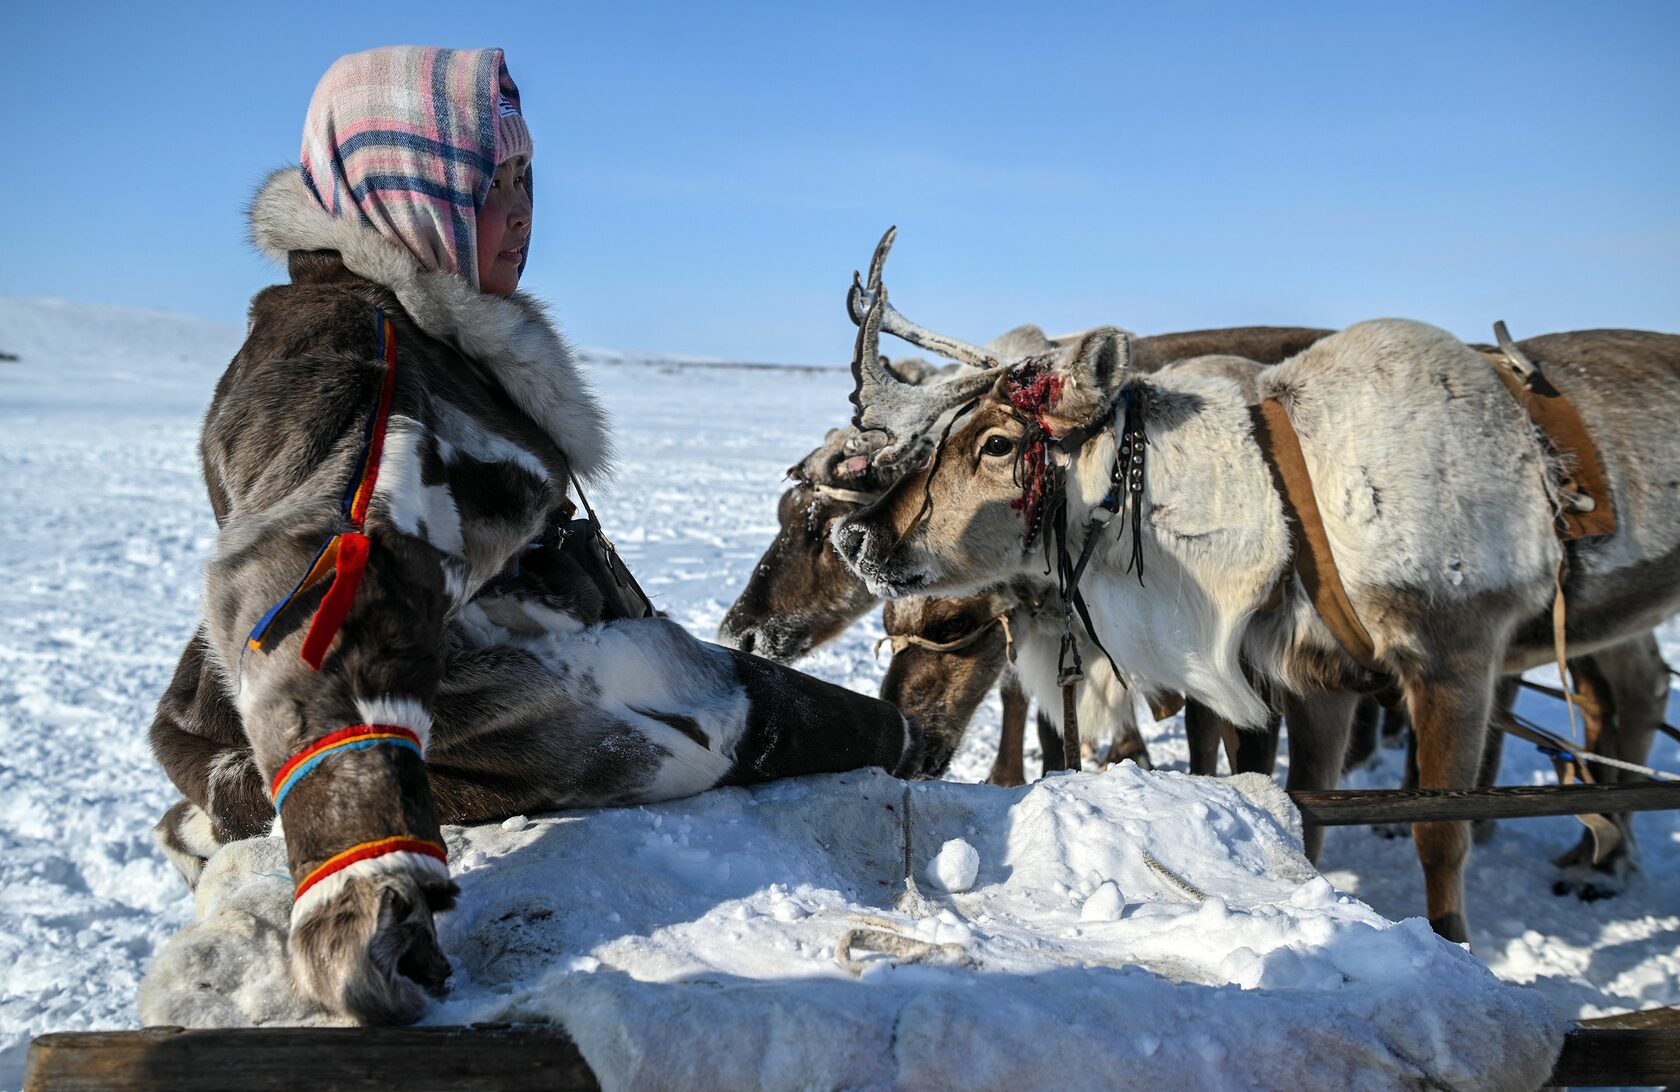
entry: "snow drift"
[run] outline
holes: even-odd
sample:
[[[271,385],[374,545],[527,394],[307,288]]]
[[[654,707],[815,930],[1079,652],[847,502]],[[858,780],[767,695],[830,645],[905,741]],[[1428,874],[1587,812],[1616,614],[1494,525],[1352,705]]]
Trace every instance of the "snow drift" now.
[[[1477,958],[1435,936],[1420,918],[1394,923],[1332,888],[1300,854],[1299,815],[1269,779],[1253,776],[1218,781],[1122,766],[1101,775],[1060,776],[1017,790],[941,782],[909,784],[872,770],[728,790],[658,806],[577,812],[446,832],[462,906],[440,918],[440,937],[455,966],[453,993],[428,1016],[431,1023],[562,1022],[608,1087],[914,1087],[1383,1088],[1425,1085],[1532,1089],[1548,1074],[1564,1027],[1560,1013],[1537,992],[1499,982]],[[167,945],[140,988],[145,1022],[214,1026],[323,1022],[287,985],[283,947],[290,893],[282,842],[274,837],[231,844],[212,860],[198,894],[198,920]],[[952,894],[917,881],[949,870],[938,858],[967,858],[971,846],[979,866],[970,891]]]

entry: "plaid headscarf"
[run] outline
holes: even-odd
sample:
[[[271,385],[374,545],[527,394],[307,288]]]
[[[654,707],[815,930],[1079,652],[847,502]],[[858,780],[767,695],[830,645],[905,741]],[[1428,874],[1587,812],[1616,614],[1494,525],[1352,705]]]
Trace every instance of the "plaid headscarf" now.
[[[331,65],[314,90],[304,128],[300,171],[307,189],[327,212],[342,217],[353,207],[363,221],[410,252],[426,269],[458,273],[477,287],[476,214],[484,203],[496,168],[511,157],[531,155],[532,142],[520,110],[519,90],[508,75],[502,49],[458,50],[398,45],[345,55]]]

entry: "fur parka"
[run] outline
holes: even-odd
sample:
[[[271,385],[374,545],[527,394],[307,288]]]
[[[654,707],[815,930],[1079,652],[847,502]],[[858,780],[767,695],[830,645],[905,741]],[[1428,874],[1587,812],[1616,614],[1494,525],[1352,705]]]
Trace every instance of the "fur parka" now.
[[[276,816],[269,789],[281,768],[349,726],[378,726],[411,732],[420,746],[374,745],[334,752],[288,789],[281,815],[295,884],[291,955],[297,981],[328,1009],[373,1021],[413,1018],[424,1004],[415,986],[436,986],[449,971],[431,938],[430,914],[456,897],[441,850],[440,825],[576,805],[648,802],[771,777],[880,765],[896,771],[914,769],[919,733],[890,705],[694,638],[664,618],[602,622],[602,593],[567,552],[535,543],[569,514],[568,477],[601,480],[613,459],[608,422],[566,344],[530,297],[481,295],[455,275],[429,272],[369,227],[324,213],[307,195],[294,169],[277,172],[261,187],[250,213],[254,243],[289,267],[292,283],[265,289],[252,302],[247,340],[220,381],[203,423],[200,459],[220,535],[206,575],[202,622],[183,656],[151,730],[154,751],[186,799],[159,823],[160,840],[191,883],[220,842],[265,833]],[[295,589],[325,543],[342,530],[345,492],[355,479],[387,370],[380,352],[378,314],[393,324],[397,364],[384,445],[366,519],[368,564],[346,618],[316,671],[299,654],[322,591],[301,595],[275,616],[259,648],[247,643],[257,621]],[[311,886],[308,882],[362,846],[385,847]]]

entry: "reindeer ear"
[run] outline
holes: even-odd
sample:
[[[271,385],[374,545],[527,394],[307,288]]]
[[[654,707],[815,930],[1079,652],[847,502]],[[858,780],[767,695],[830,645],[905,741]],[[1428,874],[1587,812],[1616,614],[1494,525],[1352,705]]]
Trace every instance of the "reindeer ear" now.
[[[1131,341],[1128,333],[1113,327],[1099,327],[1083,335],[1077,344],[1054,365],[1051,373],[1061,379],[1060,395],[1053,408],[1054,416],[1071,427],[1089,424],[1108,409],[1115,394],[1129,372],[1131,361]]]

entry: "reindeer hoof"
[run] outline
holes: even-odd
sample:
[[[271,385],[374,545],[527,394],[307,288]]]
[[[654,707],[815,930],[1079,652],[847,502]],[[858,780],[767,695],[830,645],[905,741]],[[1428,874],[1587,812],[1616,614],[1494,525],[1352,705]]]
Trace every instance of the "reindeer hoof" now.
[[[1605,899],[1613,898],[1621,892],[1619,887],[1587,880],[1559,879],[1553,883],[1552,891],[1555,896],[1562,897],[1573,895],[1583,902],[1590,903]]]
[[[329,899],[311,908],[306,917],[294,922],[288,944],[291,971],[298,988],[330,1011],[364,1024],[410,1024],[424,1013],[430,998],[444,994],[452,970],[437,941],[432,912],[452,906],[457,890],[453,883],[424,889],[416,878],[399,872],[353,878]]]

